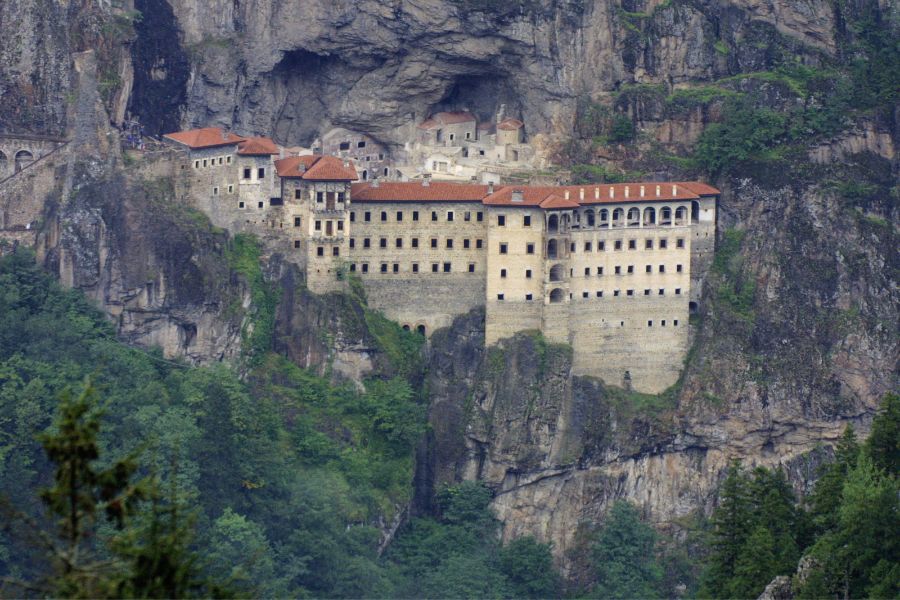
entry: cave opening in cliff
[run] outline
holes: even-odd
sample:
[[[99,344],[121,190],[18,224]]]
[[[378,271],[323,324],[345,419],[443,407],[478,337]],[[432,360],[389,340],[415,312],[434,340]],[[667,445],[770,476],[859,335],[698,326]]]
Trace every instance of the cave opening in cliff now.
[[[491,122],[496,118],[501,107],[505,105],[505,112],[503,116],[517,116],[522,112],[517,99],[519,96],[508,78],[505,74],[498,72],[484,71],[478,75],[464,75],[456,78],[441,101],[434,106],[433,111],[437,112],[442,111],[467,110],[475,115],[479,122]]]

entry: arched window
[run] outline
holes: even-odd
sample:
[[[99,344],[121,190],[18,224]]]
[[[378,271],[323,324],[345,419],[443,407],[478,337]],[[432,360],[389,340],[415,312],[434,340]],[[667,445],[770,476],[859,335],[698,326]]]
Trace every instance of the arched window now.
[[[554,259],[558,258],[558,244],[556,239],[552,239],[548,241],[547,252],[547,258]]]
[[[644,210],[643,219],[643,225],[646,226],[651,225],[656,223],[656,212],[654,208],[650,207]]]
[[[600,227],[608,227],[609,223],[609,211],[606,209],[601,209],[599,213]]]
[[[624,210],[621,208],[617,208],[613,210],[612,221],[612,227],[622,227],[624,224]]]
[[[406,324],[405,324],[402,326],[403,330],[408,332],[411,330],[410,325]]]
[[[595,214],[593,210],[589,209],[585,213],[585,222],[588,227],[595,227]]]
[[[548,230],[548,233],[558,233],[559,229],[559,217],[555,214],[551,214],[548,218],[547,226]]]
[[[388,177],[389,173],[389,170],[386,166],[383,170],[383,173],[384,177]]]
[[[627,225],[630,227],[636,227],[640,225],[640,210],[635,207],[631,207],[628,212]]]
[[[417,333],[423,336],[427,335],[426,334],[426,328],[424,324],[419,324],[416,329]]]
[[[691,201],[691,222],[695,224],[699,222],[700,211],[700,207],[699,202],[695,201]]]
[[[681,206],[676,209],[675,214],[675,225],[682,226],[687,224],[687,210],[685,206]]]
[[[549,299],[550,303],[560,303],[564,301],[565,295],[564,291],[560,288],[554,288],[550,293]]]
[[[17,173],[35,161],[32,153],[26,150],[22,150],[17,152],[15,156],[15,172]]]
[[[559,282],[564,280],[565,274],[565,269],[564,265],[560,264],[556,264],[551,267],[549,274],[549,282]]]
[[[672,224],[672,211],[670,207],[663,207],[660,212],[660,225],[666,226]]]
[[[368,180],[368,171],[366,170],[364,170],[362,174],[362,179],[365,180],[363,181]]]

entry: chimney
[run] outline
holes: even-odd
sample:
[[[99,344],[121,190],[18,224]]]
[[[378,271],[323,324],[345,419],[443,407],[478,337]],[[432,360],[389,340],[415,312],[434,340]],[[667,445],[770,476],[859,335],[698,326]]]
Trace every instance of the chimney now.
[[[343,162],[343,166],[344,168],[348,168],[350,167],[350,163],[349,161],[345,159]]]
[[[580,201],[584,201],[585,194],[584,193],[584,188],[580,188],[579,191],[579,199]]]
[[[493,181],[489,181],[488,184],[488,192],[487,190],[488,195],[493,194],[494,192],[494,183]]]
[[[595,192],[594,196],[595,200],[599,200],[600,196],[600,192],[599,187],[595,187]]]
[[[223,141],[227,141],[228,139],[228,133],[226,129],[224,128],[220,128],[220,133]]]
[[[656,196],[659,197],[661,192],[661,187],[660,185],[656,185]]]
[[[677,196],[677,186],[673,184],[672,187],[672,194],[673,196]]]
[[[302,174],[306,172],[307,168],[305,162],[299,162],[297,167],[298,171],[298,172]]]
[[[523,191],[519,189],[512,191],[511,201],[515,203],[520,203],[524,201]]]
[[[609,188],[609,198],[611,199],[615,198],[615,189],[614,185],[611,185]]]
[[[645,194],[645,186],[641,185],[639,189],[640,197],[643,198]]]
[[[630,191],[629,186],[625,186],[624,191],[625,198],[627,198],[629,195]]]
[[[569,200],[569,191],[567,188],[564,192],[564,198],[565,200]]]

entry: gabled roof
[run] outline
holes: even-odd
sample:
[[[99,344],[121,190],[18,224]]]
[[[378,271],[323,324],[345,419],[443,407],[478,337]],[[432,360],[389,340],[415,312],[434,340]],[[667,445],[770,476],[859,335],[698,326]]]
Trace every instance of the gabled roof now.
[[[238,155],[270,155],[279,154],[280,151],[274,141],[267,137],[250,137],[239,143],[238,150]]]
[[[481,202],[487,195],[490,188],[486,185],[465,184],[445,182],[431,182],[426,185],[422,182],[381,182],[376,186],[369,182],[353,184],[351,197],[353,202],[414,202],[418,201],[449,202]]]
[[[549,196],[540,203],[539,206],[544,209],[563,209],[578,208],[580,205],[576,202],[572,200],[568,200],[557,195],[554,194]]]
[[[475,116],[466,111],[455,111],[451,112],[440,112],[433,115],[421,123],[418,127],[425,130],[434,129],[441,126],[464,123],[477,121]]]
[[[521,128],[525,125],[523,122],[517,119],[511,118],[506,118],[497,125],[497,128],[501,130],[513,131]]]
[[[358,179],[357,171],[350,163],[346,163],[341,159],[333,156],[311,155],[289,157],[275,161],[276,172],[280,177],[289,178],[301,178],[305,180],[328,181],[354,181]]]
[[[717,195],[721,193],[718,189],[704,183],[698,182],[678,182],[677,185],[683,186],[697,194],[702,196]]]
[[[203,128],[165,134],[164,137],[171,140],[189,147],[194,150],[229,145],[233,145],[243,141],[245,138],[223,130],[218,127]]]
[[[512,198],[513,188],[508,186],[499,189],[484,199],[484,205],[533,206],[542,206],[544,201],[555,195],[581,206],[608,203],[669,201],[695,199],[699,198],[699,193],[694,191],[686,183],[658,182],[621,184],[604,184],[550,187],[551,186],[515,188],[522,191],[522,200],[514,202]],[[693,182],[689,184],[703,190],[704,195],[714,195],[720,193],[716,189],[706,185]]]

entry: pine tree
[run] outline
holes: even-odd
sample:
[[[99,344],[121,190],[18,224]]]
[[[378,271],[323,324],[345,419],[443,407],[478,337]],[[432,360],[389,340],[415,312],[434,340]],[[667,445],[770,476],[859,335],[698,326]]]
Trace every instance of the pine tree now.
[[[641,522],[636,508],[624,501],[619,501],[614,504],[600,533],[593,547],[593,556],[598,578],[598,582],[592,596],[602,598],[650,598],[659,597],[663,574],[657,560],[656,543],[657,539],[655,531],[648,525]]]
[[[835,461],[826,466],[815,486],[809,500],[810,510],[810,518],[817,534],[821,535],[834,529],[837,525],[837,512],[840,505],[843,488],[848,474],[856,463],[859,453],[859,448],[853,427],[849,424],[845,430],[835,449]]]
[[[739,462],[735,461],[729,465],[726,477],[721,487],[719,498],[719,504],[713,513],[711,520],[713,527],[709,545],[711,552],[699,596],[721,598],[731,596],[731,581],[735,574],[743,548],[749,536],[752,519],[752,509],[748,494],[748,481]]]
[[[759,524],[752,532],[743,547],[735,567],[735,572],[727,586],[729,597],[738,598],[756,598],[765,587],[779,571],[778,567],[780,561],[777,542],[769,528]]]
[[[751,500],[754,506],[753,519],[755,527],[762,527],[768,531],[773,542],[774,561],[771,565],[772,569],[769,575],[769,580],[776,575],[785,575],[794,571],[799,557],[799,550],[797,542],[798,528],[798,512],[795,505],[796,499],[790,484],[781,468],[774,469],[756,468],[750,487]]]
[[[896,394],[887,394],[883,400],[878,414],[873,422],[871,433],[866,443],[866,450],[876,467],[882,469],[886,474],[896,477],[900,474],[900,397]]]

